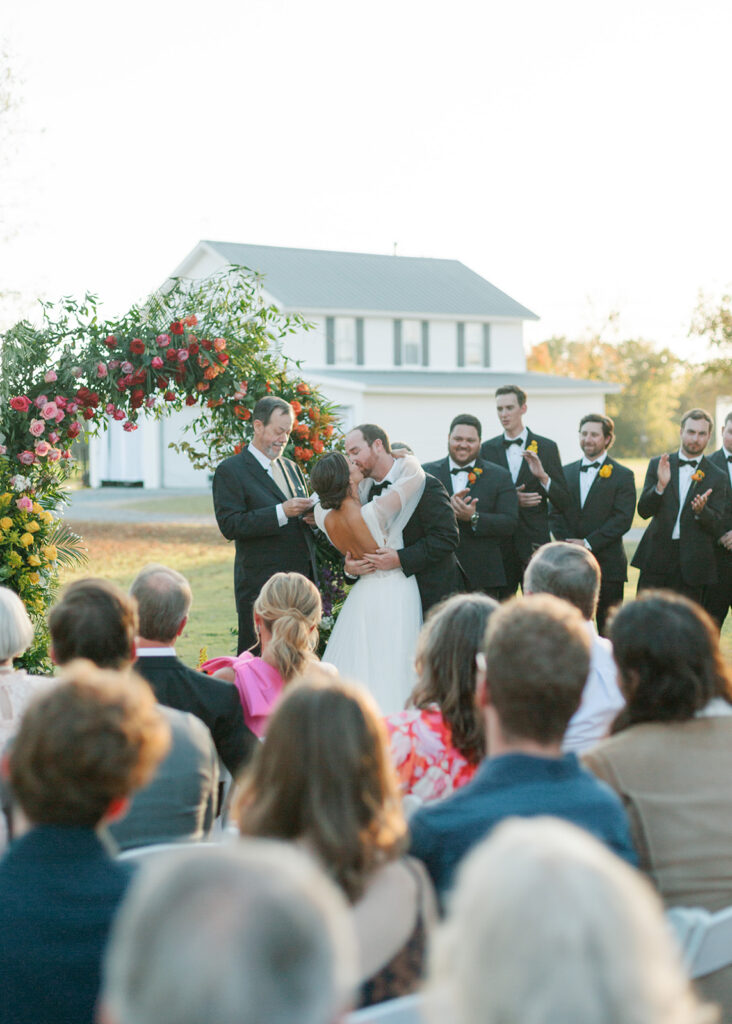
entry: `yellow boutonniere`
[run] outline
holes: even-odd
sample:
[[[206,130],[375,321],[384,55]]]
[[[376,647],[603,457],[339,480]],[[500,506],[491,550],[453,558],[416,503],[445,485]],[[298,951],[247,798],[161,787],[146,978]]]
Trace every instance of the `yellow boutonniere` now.
[[[536,440],[532,440],[530,444],[527,446],[526,451],[531,452],[538,455],[538,445]]]
[[[705,474],[702,470],[698,470],[691,475],[691,480],[698,482],[704,478]]]
[[[599,476],[606,479],[612,475],[612,469],[614,468],[606,463],[599,469]]]
[[[478,476],[482,475],[482,469],[478,467],[473,467],[468,474],[468,482],[471,487],[477,480]]]

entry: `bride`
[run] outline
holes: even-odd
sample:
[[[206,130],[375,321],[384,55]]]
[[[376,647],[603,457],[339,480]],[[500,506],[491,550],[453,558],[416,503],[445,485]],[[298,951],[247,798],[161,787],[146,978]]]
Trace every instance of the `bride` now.
[[[354,584],[340,612],[322,660],[332,663],[343,676],[365,683],[384,715],[403,709],[414,682],[413,658],[422,618],[419,590],[415,576],[406,577],[401,569],[380,570],[375,568]],[[403,546],[402,531],[414,512],[424,490],[425,474],[415,457],[407,456],[396,460],[389,488],[361,507],[357,486],[364,479],[361,471],[340,452],[330,452],[317,462],[310,474],[311,485],[320,498],[314,512],[317,525],[342,554],[366,561],[381,547],[399,549]]]

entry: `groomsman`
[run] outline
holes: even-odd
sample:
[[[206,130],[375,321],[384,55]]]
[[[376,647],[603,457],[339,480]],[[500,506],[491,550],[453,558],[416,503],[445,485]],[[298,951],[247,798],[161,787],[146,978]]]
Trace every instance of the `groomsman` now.
[[[506,587],[502,596],[512,596],[522,580],[525,568],[534,550],[550,540],[548,509],[549,497],[556,509],[562,511],[568,507],[569,499],[558,449],[554,441],[535,434],[524,426],[523,418],[527,408],[527,394],[516,384],[498,387],[496,394],[498,418],[503,428],[503,433],[485,442],[479,452],[483,459],[509,470],[518,496],[519,522],[513,536],[504,540],[501,547],[506,577]]]
[[[440,480],[446,489],[458,523],[460,537],[457,556],[466,576],[470,590],[484,592],[496,598],[505,589],[506,581],[499,541],[511,537],[518,524],[518,497],[508,470],[479,458],[482,425],[474,415],[462,414],[453,419],[448,438],[448,456],[441,460],[423,465],[424,471]]]
[[[717,582],[716,541],[724,532],[724,517],[728,502],[729,480],[722,471],[702,455],[712,434],[712,417],[703,409],[693,409],[684,414],[681,423],[679,451],[652,458],[649,464],[638,508],[640,517],[652,520],[642,537],[631,564],[641,569],[638,590],[662,587],[674,590],[703,604],[706,588]]]
[[[732,603],[732,415],[730,411],[725,419],[722,435],[722,447],[709,456],[709,462],[719,468],[730,480],[731,488],[728,494],[730,502],[726,511],[724,525],[725,531],[719,539],[716,549],[718,581],[710,586],[705,597],[705,607],[721,628]]]
[[[631,470],[612,459],[608,453],[614,441],[614,421],[609,417],[598,414],[588,414],[581,419],[579,427],[579,444],[583,454],[581,459],[563,467],[569,494],[569,504],[563,513],[551,507],[550,524],[554,538],[583,546],[594,554],[601,569],[601,583],[596,613],[597,630],[601,635],[605,634],[605,623],[609,608],[622,602],[627,572],[627,559],[622,539],[631,526],[636,502],[635,481]]]

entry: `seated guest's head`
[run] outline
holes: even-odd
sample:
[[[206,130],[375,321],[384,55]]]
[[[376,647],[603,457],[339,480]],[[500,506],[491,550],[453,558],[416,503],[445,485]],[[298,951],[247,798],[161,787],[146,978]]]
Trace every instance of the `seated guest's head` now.
[[[483,670],[478,673],[478,697],[486,716],[488,745],[492,757],[509,749],[540,749],[547,754],[557,754],[569,721],[579,705],[589,668],[590,638],[581,613],[567,602],[548,595],[532,595],[505,603],[492,614],[487,629],[484,652],[478,657]]]
[[[683,970],[659,900],[647,882],[588,833],[568,823],[549,817],[504,822],[466,858],[459,872],[449,915],[434,945],[431,986],[434,1001],[427,999],[428,1019],[463,1024],[501,1024],[518,1021],[540,1024],[612,1024],[628,1020],[644,1024],[711,1024],[717,1015],[698,1004]]]
[[[13,794],[28,820],[33,824],[90,827],[123,814],[129,795],[146,784],[169,749],[170,731],[148,684],[135,675],[100,670],[89,662],[77,661],[67,665],[59,684],[27,706],[9,755],[8,772]]]
[[[457,594],[432,609],[419,636],[415,660],[419,679],[409,699],[416,708],[425,709],[434,704],[438,706],[446,723],[450,726],[452,743],[472,765],[479,762],[485,754],[485,737],[483,717],[476,704],[476,654],[482,647],[489,618],[500,605],[486,594]]]
[[[720,650],[718,632],[712,620],[700,606],[684,597],[669,591],[649,591],[620,607],[611,621],[611,637],[621,685],[627,704],[614,723],[613,733],[642,722],[690,720],[716,697],[732,704],[732,686],[729,673]]]
[[[361,472],[341,452],[335,451],[325,454],[315,463],[310,472],[310,483],[312,488],[317,494],[321,505],[323,509],[339,508],[346,497],[353,492],[353,487],[363,478]]]
[[[118,587],[104,579],[86,578],[70,584],[50,611],[48,623],[51,637],[51,651],[54,661],[61,666],[76,658],[86,658],[101,668],[121,669],[130,665],[135,658],[135,639],[138,625],[136,603]]]
[[[232,847],[187,852],[148,864],[133,884],[115,924],[106,956],[102,1000],[104,1021],[113,1024],[264,1024],[334,1024],[348,1004],[354,976],[354,940],[343,897],[306,854],[280,844],[256,841]]]
[[[601,581],[600,567],[594,555],[583,546],[562,541],[555,541],[541,546],[532,556],[524,575],[524,592],[528,594],[547,593],[568,601],[580,610],[587,621],[592,620],[595,616]]]
[[[286,682],[301,674],[312,658],[318,642],[318,628],[322,615],[322,603],[319,591],[312,581],[297,572],[280,572],[274,574],[264,585],[253,606],[254,627],[261,640],[262,652]]]
[[[34,631],[24,604],[15,592],[5,587],[0,587],[0,664],[5,665],[11,664],[13,659],[23,654],[33,641]]]
[[[361,896],[372,871],[400,854],[407,833],[389,754],[385,727],[373,700],[365,691],[317,673],[291,688],[271,718],[265,743],[257,751],[251,767],[244,776],[236,808],[242,834],[288,840],[305,839],[353,903]]]
[[[189,584],[183,575],[174,570],[158,564],[149,564],[142,569],[133,582],[130,588],[130,595],[137,603],[139,626],[139,637],[171,646],[185,627],[192,603],[192,592]]]

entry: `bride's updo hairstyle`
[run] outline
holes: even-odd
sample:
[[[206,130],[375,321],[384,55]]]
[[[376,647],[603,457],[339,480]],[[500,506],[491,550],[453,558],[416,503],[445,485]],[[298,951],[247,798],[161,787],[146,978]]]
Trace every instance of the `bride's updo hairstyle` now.
[[[279,572],[272,576],[264,585],[252,609],[263,621],[272,636],[266,652],[286,683],[301,673],[312,658],[318,641],[318,626],[322,616],[322,606],[320,594],[315,585],[303,575],[295,572]]]
[[[348,493],[350,484],[350,471],[349,462],[341,452],[334,451],[323,455],[313,467],[310,473],[311,489],[317,492],[322,509],[339,508]]]

